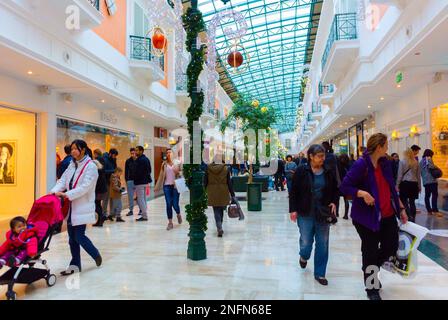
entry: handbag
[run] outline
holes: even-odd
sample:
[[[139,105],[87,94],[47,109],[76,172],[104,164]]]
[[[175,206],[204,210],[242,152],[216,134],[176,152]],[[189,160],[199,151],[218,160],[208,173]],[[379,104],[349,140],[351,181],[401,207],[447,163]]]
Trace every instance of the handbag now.
[[[183,177],[182,177],[175,180],[175,186],[178,192],[179,193],[183,193],[187,191],[188,191],[188,187],[187,187],[185,178]]]
[[[337,217],[331,212],[331,208],[326,206],[320,206],[317,208],[316,215],[316,220],[321,223],[334,224],[338,223],[337,222]]]
[[[244,214],[239,203],[235,197],[232,197],[232,201],[227,210],[229,218],[239,218],[240,220],[244,220]]]
[[[62,213],[64,217],[64,219],[67,217],[71,206],[71,201],[67,198],[63,198],[62,203]],[[69,190],[71,190],[75,189],[79,180],[88,164],[92,161],[90,159],[83,167],[74,184],[73,185],[72,189]],[[75,171],[74,175],[76,173],[76,169]]]
[[[437,167],[433,168],[430,168],[429,171],[431,175],[434,179],[438,179],[442,177],[443,175],[443,173],[441,169]]]

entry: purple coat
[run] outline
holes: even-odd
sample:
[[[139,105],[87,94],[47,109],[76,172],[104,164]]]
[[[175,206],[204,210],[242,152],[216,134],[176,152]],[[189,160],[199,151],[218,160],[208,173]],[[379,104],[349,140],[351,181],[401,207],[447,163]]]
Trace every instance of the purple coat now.
[[[341,193],[347,196],[352,196],[353,202],[351,212],[351,216],[354,221],[364,226],[373,231],[379,231],[381,218],[379,199],[379,195],[374,170],[375,170],[369,155],[365,153],[362,158],[358,159],[352,166],[342,182],[340,189]],[[399,213],[400,204],[398,195],[396,191],[392,168],[392,163],[385,158],[381,158],[379,162],[383,175],[390,187],[392,198],[392,204],[395,210],[397,217]],[[362,198],[357,197],[358,190],[366,191],[370,193],[375,200],[375,206],[368,206]]]

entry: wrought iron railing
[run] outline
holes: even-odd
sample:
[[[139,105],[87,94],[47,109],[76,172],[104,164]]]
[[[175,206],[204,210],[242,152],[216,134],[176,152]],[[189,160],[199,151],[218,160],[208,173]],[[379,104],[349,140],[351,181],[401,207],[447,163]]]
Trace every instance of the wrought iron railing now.
[[[344,40],[354,40],[358,38],[357,27],[357,13],[346,13],[344,14],[336,14],[333,21],[332,26],[325,50],[322,59],[322,69],[324,69],[326,65],[331,49],[335,41]]]
[[[329,94],[334,93],[335,88],[334,84],[323,85],[320,81],[319,86],[319,94],[320,96]]]
[[[319,113],[323,110],[322,109],[321,105],[316,103],[312,103],[312,113]]]
[[[134,36],[130,35],[130,58],[136,60],[148,61],[152,61],[156,62],[162,71],[164,71],[164,56],[159,57],[155,56],[151,53],[151,39],[149,38],[138,36]]]
[[[99,11],[100,9],[100,4],[99,0],[88,0],[89,3]]]

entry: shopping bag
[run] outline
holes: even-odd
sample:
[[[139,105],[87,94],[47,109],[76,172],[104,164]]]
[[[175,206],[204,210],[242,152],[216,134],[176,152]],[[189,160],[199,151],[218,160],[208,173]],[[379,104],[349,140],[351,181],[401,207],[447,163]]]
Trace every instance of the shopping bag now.
[[[188,187],[187,187],[185,178],[182,177],[175,180],[175,186],[177,190],[179,193],[183,193],[187,191],[188,191]]]
[[[411,222],[409,222],[400,226],[399,235],[399,247],[395,259],[394,266],[394,270],[404,278],[409,278],[413,277],[416,273],[418,266],[417,258],[418,254],[417,250],[421,241],[426,235],[430,231],[426,228]]]

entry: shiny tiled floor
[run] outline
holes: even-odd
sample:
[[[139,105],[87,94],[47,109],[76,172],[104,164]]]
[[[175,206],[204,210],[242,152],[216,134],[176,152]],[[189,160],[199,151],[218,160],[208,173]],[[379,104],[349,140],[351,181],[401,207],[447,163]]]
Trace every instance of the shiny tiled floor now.
[[[225,219],[224,238],[217,238],[211,209],[208,210],[209,230],[206,237],[208,254],[208,259],[200,262],[189,261],[186,257],[188,224],[176,225],[173,231],[166,231],[165,209],[164,198],[159,198],[150,202],[150,221],[146,223],[127,222],[121,224],[109,223],[102,229],[89,228],[88,235],[98,247],[103,255],[104,263],[99,269],[83,251],[83,272],[77,277],[67,278],[59,277],[55,287],[47,288],[45,282],[41,281],[29,286],[17,285],[16,290],[20,299],[225,299],[365,299],[360,268],[361,264],[360,243],[351,222],[342,220],[331,231],[330,259],[327,275],[329,286],[324,288],[315,282],[312,271],[313,261],[305,271],[299,268],[297,262],[298,231],[296,225],[290,222],[287,214],[288,204],[286,192],[272,192],[266,195],[262,212],[246,212],[246,221]],[[384,299],[446,299],[448,295],[448,272],[419,252],[419,273],[413,280],[407,280],[383,271],[380,276],[384,287],[382,295]],[[69,257],[66,232],[56,236],[46,257],[51,268],[57,273],[64,269]],[[0,287],[0,298],[4,299],[5,287]],[[188,198],[183,195],[182,203]]]

